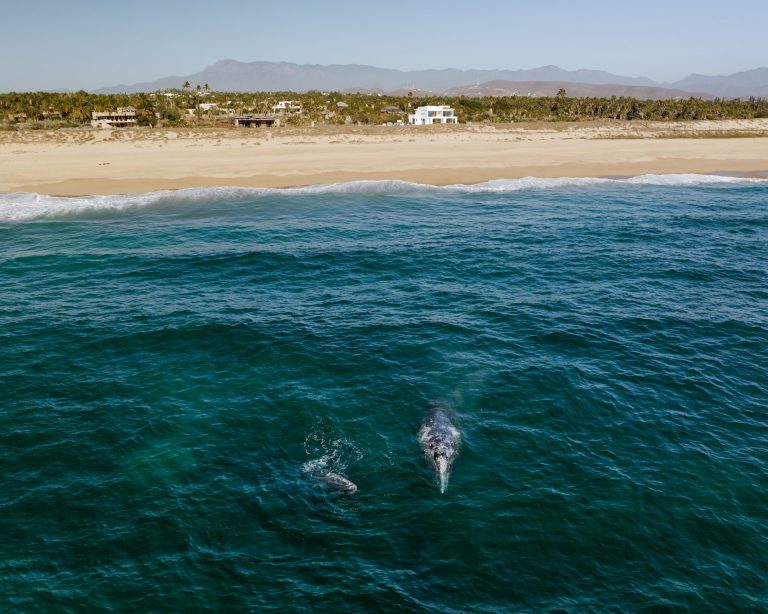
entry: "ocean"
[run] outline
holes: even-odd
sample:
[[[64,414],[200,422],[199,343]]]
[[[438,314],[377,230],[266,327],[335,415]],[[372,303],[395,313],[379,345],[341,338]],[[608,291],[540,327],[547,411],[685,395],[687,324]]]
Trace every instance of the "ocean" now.
[[[0,194],[0,609],[4,612],[352,611],[395,612],[767,611],[768,591],[768,180],[673,174],[622,179],[498,180],[474,186],[431,187],[399,182],[367,182],[278,190],[212,189],[107,197],[57,198],[26,194]],[[449,484],[443,495],[417,437],[433,400],[445,405],[462,439]],[[359,486],[353,494],[337,493],[320,479],[333,471]]]

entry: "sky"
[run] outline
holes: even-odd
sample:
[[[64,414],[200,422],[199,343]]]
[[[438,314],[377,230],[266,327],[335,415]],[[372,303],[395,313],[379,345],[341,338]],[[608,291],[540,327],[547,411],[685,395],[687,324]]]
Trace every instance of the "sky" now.
[[[402,1],[373,2],[342,0],[274,2],[231,0],[132,0],[128,2],[39,0],[33,3],[9,2],[0,15],[0,92],[63,89],[89,89],[192,74],[221,59],[252,61],[285,61],[303,64],[364,64],[401,70],[439,68],[527,69],[552,64],[569,70],[588,68],[629,76],[645,76],[658,81],[675,81],[691,73],[726,74],[768,65],[768,0],[644,0],[640,3],[616,0],[542,0]]]

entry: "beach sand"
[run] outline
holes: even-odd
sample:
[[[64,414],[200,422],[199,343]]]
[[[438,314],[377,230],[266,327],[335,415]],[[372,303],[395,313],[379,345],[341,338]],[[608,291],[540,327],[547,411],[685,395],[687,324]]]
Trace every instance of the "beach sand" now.
[[[544,177],[595,177],[677,173],[717,173],[764,174],[768,169],[768,119],[689,122],[599,122],[566,124],[494,125],[422,127],[344,126],[336,127],[260,129],[139,129],[103,131],[80,129],[49,131],[0,132],[0,192],[32,192],[58,196],[135,193],[164,189],[223,186],[278,187],[380,179],[395,179],[438,185],[475,183],[499,178]]]

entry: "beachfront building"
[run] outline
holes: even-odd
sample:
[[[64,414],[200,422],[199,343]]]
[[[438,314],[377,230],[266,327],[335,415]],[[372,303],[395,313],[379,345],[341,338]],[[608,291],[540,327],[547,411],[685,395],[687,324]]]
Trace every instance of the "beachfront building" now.
[[[136,109],[132,107],[120,107],[115,111],[93,111],[91,125],[97,128],[129,127],[137,125]]]
[[[245,116],[238,116],[233,118],[234,127],[253,128],[280,126],[280,121],[278,117],[267,115],[249,115]]]
[[[274,105],[272,107],[272,112],[281,114],[300,113],[302,112],[302,107],[300,101],[286,100],[279,101]]]
[[[458,119],[453,108],[443,105],[441,106],[428,106],[418,107],[414,114],[409,114],[408,119],[408,124],[413,125],[453,124],[458,124]]]

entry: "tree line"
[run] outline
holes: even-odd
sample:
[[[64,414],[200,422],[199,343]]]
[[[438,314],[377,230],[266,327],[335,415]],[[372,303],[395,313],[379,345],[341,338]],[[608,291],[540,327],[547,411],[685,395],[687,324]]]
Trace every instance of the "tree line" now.
[[[595,98],[591,97],[568,97],[564,91],[553,97],[533,96],[476,97],[424,96],[384,96],[365,94],[313,92],[302,93],[288,92],[254,93],[209,91],[207,86],[193,89],[186,82],[182,88],[165,92],[130,94],[94,94],[83,91],[68,93],[37,92],[0,94],[0,121],[5,128],[75,126],[89,124],[92,111],[112,111],[120,107],[133,106],[137,111],[138,124],[145,126],[174,126],[190,124],[213,124],[227,122],[227,115],[269,113],[278,100],[291,100],[299,102],[303,111],[285,117],[284,122],[290,125],[333,124],[375,124],[403,119],[419,105],[448,105],[454,108],[461,123],[474,122],[490,123],[580,121],[604,119],[659,121],[768,118],[768,98],[702,100],[698,98],[670,100],[648,100],[625,97]],[[397,107],[402,114],[382,115],[383,107]],[[199,105],[204,102],[217,105],[204,111]],[[339,109],[338,102],[344,102],[346,106]]]

